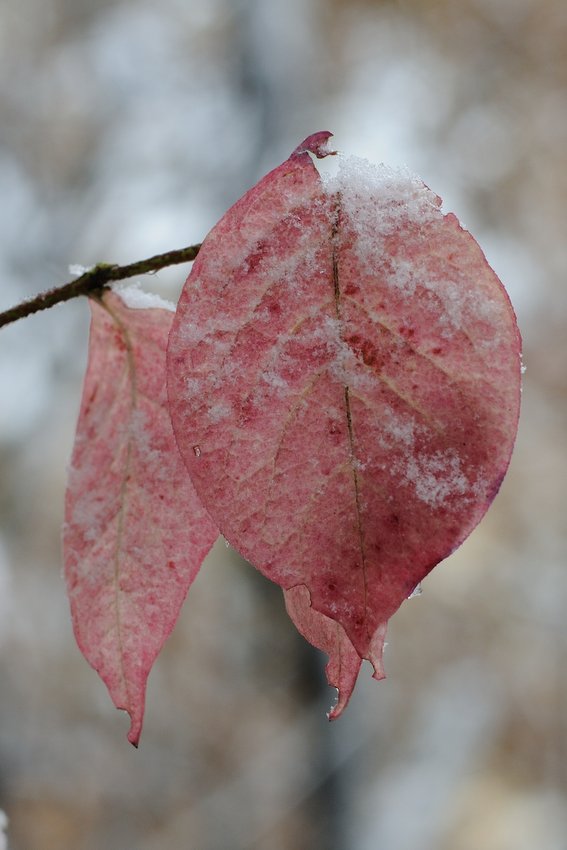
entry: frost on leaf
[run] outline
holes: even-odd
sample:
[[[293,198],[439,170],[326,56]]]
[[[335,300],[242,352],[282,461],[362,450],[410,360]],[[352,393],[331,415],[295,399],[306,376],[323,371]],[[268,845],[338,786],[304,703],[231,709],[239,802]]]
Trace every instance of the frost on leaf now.
[[[230,209],[205,240],[180,299],[168,347],[168,385],[174,433],[197,490],[226,539],[267,576],[292,593],[296,604],[291,614],[307,638],[331,654],[330,676],[336,685],[339,653],[329,648],[328,617],[343,629],[351,679],[355,668],[350,649],[373,664],[376,677],[382,676],[382,646],[387,621],[427,573],[463,541],[487,510],[507,469],[517,428],[520,392],[520,339],[510,301],[472,236],[460,226],[454,215],[441,213],[440,199],[413,175],[353,158],[343,159],[336,175],[323,181],[308,152],[326,156],[329,133],[320,133],[304,141],[286,162],[266,176]],[[343,700],[352,684],[343,684]]]
[[[146,683],[151,666],[175,623],[186,593],[218,532],[198,500],[175,444],[166,401],[165,378],[165,351],[173,314],[166,309],[130,309],[117,294],[106,293],[100,303],[91,301],[92,317],[88,364],[67,489],[63,542],[66,579],[75,635],[81,651],[103,679],[116,706],[127,711],[132,719],[128,738],[134,745],[138,743],[143,719]]]

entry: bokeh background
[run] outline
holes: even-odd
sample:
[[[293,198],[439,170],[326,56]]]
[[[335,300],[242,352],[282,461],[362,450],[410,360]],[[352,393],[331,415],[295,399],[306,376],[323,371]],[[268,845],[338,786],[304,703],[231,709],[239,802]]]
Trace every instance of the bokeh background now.
[[[389,679],[377,685],[366,668],[345,717],[331,725],[324,717],[333,695],[323,682],[324,658],[297,635],[284,613],[281,593],[221,543],[214,550],[192,590],[179,623],[150,677],[145,727],[139,752],[126,744],[127,718],[112,708],[105,689],[74,646],[61,572],[60,534],[64,489],[86,355],[88,311],[85,301],[69,303],[0,331],[0,808],[8,814],[11,850],[513,850],[567,849],[567,476],[565,447],[567,378],[567,5],[564,0],[247,0],[0,0],[0,309],[69,279],[68,265],[129,261],[197,242],[239,195],[314,130],[331,129],[341,150],[391,164],[407,164],[441,195],[475,235],[512,296],[523,334],[526,371],[521,428],[510,472],[488,516],[460,550],[425,579],[422,596],[406,602],[391,623],[385,659]],[[187,269],[177,267],[142,282],[172,300],[179,292]]]

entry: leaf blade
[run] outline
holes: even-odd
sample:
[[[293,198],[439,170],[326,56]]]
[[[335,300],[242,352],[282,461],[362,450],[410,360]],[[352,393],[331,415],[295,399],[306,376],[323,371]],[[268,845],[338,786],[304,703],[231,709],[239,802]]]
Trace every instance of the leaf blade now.
[[[313,609],[308,589],[303,585],[298,585],[284,591],[286,610],[301,635],[311,644],[328,655],[329,659],[325,669],[328,684],[337,689],[337,700],[328,713],[329,720],[337,719],[345,709],[353,692],[361,665],[361,659],[339,623]]]
[[[164,382],[165,350],[173,314],[164,309],[129,309],[118,296],[108,292],[101,303],[91,302],[92,317],[88,364],[67,490],[63,539],[65,574],[75,635],[80,649],[104,681],[116,706],[127,711],[132,719],[128,739],[138,745],[144,714],[146,681],[152,665],[174,625],[186,593],[218,532],[199,502],[176,447],[167,408]]]
[[[334,182],[324,185],[308,155],[308,139],[283,164],[260,181],[225,216],[206,239],[180,299],[168,349],[168,381],[174,430],[196,487],[226,537],[247,559],[286,590],[301,584],[308,589],[313,611],[338,622],[361,658],[369,658],[379,678],[382,674],[382,640],[386,622],[417,584],[472,531],[495,496],[510,459],[519,413],[520,339],[509,298],[475,242],[452,215],[442,214],[438,197],[413,176],[384,169],[372,174],[364,163],[349,164]],[[324,155],[316,133],[313,152]]]

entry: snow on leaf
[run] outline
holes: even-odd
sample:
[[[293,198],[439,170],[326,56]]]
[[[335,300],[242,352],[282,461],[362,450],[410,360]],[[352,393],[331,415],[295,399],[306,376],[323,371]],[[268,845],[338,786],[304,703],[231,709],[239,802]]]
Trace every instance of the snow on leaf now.
[[[139,282],[121,281],[111,285],[112,291],[119,295],[123,303],[127,306],[133,309],[145,309],[155,307],[162,308],[171,312],[175,312],[175,305],[171,302],[154,293],[150,293],[143,290]]]
[[[289,158],[242,197],[207,236],[182,293],[171,332],[168,353],[168,387],[173,426],[180,449],[199,494],[227,540],[267,576],[287,590],[304,585],[313,610],[306,615],[306,596],[296,620],[308,639],[328,651],[328,637],[318,634],[316,612],[338,623],[359,657],[371,660],[377,677],[382,676],[382,647],[386,623],[426,574],[464,540],[487,510],[507,469],[516,433],[520,392],[520,339],[509,298],[472,236],[460,226],[454,215],[441,213],[440,199],[414,175],[352,158],[343,159],[336,175],[322,180],[308,152],[324,157],[330,133],[320,133],[304,141]]]
[[[81,651],[106,684],[116,706],[127,711],[132,719],[128,739],[137,746],[143,721],[146,681],[152,665],[175,623],[186,594],[218,532],[198,500],[175,444],[166,402],[165,377],[165,351],[173,314],[165,309],[130,309],[117,294],[106,293],[99,304],[91,300],[92,318],[88,364],[67,489],[63,539],[65,572],[75,635]]]

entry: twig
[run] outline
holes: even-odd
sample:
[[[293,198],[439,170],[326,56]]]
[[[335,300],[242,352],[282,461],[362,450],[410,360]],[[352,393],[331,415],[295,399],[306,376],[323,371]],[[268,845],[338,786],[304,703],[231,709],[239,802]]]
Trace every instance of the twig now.
[[[195,259],[201,246],[193,245],[178,250],[174,250],[123,266],[101,263],[96,265],[71,282],[44,292],[1,313],[0,314],[0,328],[30,315],[81,295],[89,295],[101,290],[111,283],[139,275],[154,272],[172,265],[189,262]]]

